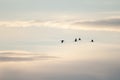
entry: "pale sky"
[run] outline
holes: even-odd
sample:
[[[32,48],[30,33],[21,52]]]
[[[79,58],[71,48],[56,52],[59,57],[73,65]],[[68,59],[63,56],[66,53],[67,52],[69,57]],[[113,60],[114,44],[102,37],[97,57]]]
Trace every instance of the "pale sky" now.
[[[41,26],[57,27],[67,29],[93,30],[97,30],[114,31],[120,31],[120,27],[119,29],[120,23],[120,1],[118,0],[0,0],[0,27],[20,27]]]
[[[91,15],[91,18],[95,16],[96,18],[101,16],[103,17],[107,15],[107,16],[111,17],[112,14],[112,17],[120,16],[119,14],[120,12],[120,0],[0,0],[0,15],[1,19],[0,20],[20,20],[36,19],[40,19],[42,17],[46,18],[50,17],[67,16],[74,16],[76,15],[80,17],[86,18],[87,15],[88,19]],[[84,17],[82,16],[85,15]]]
[[[120,0],[0,0],[0,80],[120,80]],[[62,45],[61,40],[66,40]],[[76,37],[78,42],[74,42]],[[92,44],[91,40],[95,40]],[[81,38],[81,40],[78,39]]]

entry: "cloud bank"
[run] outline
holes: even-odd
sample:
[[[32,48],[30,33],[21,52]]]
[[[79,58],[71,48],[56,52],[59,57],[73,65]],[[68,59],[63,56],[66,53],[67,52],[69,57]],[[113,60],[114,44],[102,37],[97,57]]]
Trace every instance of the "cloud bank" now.
[[[114,18],[116,19],[110,19],[100,20],[92,21],[88,21],[80,23],[81,24],[91,25],[94,26],[94,25],[97,26],[102,26],[100,27],[104,26],[108,26],[112,27],[110,26],[119,27],[120,25],[120,19],[118,18]],[[79,22],[78,23],[79,25]]]
[[[88,20],[72,19],[64,19],[66,20],[62,19],[54,19],[42,20],[38,20],[22,21],[0,21],[0,27],[53,27],[58,28],[69,29],[84,30],[91,30],[106,31],[116,31],[120,32],[120,18],[110,18],[110,19],[94,20]]]
[[[74,25],[80,25],[87,26],[91,27],[92,25],[92,28],[100,29],[107,30],[114,30],[112,31],[116,30],[117,31],[118,30],[119,32],[120,28],[120,19],[118,18],[112,18],[114,19],[110,19],[96,20],[89,21],[79,22],[79,21],[74,23]]]
[[[0,51],[0,62],[16,62],[20,61],[18,62],[25,61],[33,61],[46,60],[57,58],[56,56],[43,55],[43,54],[35,53],[20,51]]]

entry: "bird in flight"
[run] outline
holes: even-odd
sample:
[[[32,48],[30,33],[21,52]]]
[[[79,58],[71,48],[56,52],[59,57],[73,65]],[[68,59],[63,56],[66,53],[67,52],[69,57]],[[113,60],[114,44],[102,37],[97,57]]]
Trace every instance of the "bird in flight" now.
[[[76,37],[74,41],[77,42],[77,38]]]
[[[64,43],[64,40],[61,40],[61,43]]]
[[[94,42],[94,40],[91,40],[91,42]]]
[[[81,40],[81,38],[77,39],[80,40]]]

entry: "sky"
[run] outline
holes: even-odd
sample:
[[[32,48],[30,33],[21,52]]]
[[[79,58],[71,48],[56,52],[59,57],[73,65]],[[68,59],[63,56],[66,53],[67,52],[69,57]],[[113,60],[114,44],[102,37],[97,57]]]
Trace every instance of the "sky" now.
[[[120,80],[120,75],[119,77],[120,71],[120,42],[120,0],[0,0],[0,80]],[[74,40],[76,38],[81,38],[81,40],[75,43]],[[62,45],[59,41],[63,39],[65,41]],[[93,43],[89,42],[93,39],[94,41]]]
[[[62,28],[73,29],[94,30],[105,30],[116,31],[120,31],[119,27],[120,25],[120,14],[119,16],[120,10],[120,1],[118,0],[90,0],[92,1],[86,0],[0,0],[0,8],[1,12],[0,19],[0,26],[18,27],[35,26],[42,26],[57,27]]]
[[[120,8],[119,10],[120,4],[119,6],[120,1],[118,0],[90,0],[92,1],[86,0],[33,0],[35,1],[31,0],[24,0],[26,1],[22,0],[0,0],[1,19],[2,20],[8,20],[12,19],[14,20],[21,19],[25,20],[23,19],[36,19],[34,18],[39,19],[41,17],[55,17],[74,16],[76,15],[82,17],[82,15],[86,15],[87,17],[91,15],[95,15],[91,17],[97,16],[100,17],[97,15],[102,14],[102,16],[113,15],[108,17],[114,17],[119,16],[119,12]]]

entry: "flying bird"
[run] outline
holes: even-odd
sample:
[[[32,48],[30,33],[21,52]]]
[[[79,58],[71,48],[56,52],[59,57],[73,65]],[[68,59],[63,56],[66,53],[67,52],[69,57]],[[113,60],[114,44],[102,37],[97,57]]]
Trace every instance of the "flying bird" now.
[[[77,42],[77,38],[76,37],[74,41]]]
[[[64,40],[61,40],[61,43],[64,43]]]
[[[81,40],[81,38],[77,39],[80,40]]]
[[[91,42],[94,42],[94,40],[91,40]]]

